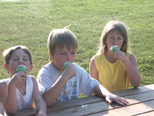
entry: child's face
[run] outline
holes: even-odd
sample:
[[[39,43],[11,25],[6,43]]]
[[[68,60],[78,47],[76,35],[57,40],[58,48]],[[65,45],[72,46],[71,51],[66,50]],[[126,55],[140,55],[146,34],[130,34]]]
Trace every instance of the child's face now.
[[[27,68],[27,73],[32,70],[32,65],[30,65],[29,57],[22,49],[18,49],[14,51],[9,62],[9,64],[4,64],[6,70],[9,72],[11,78],[16,72],[16,69],[18,65],[25,65]]]
[[[50,53],[50,57],[52,58],[52,63],[55,68],[61,72],[63,72],[64,71],[63,66],[66,61],[73,62],[74,62],[76,54],[76,48],[70,48],[72,49],[68,50],[65,45],[62,49],[58,47],[57,46],[53,55]]]
[[[117,31],[111,31],[108,36],[107,39],[107,49],[110,50],[110,47],[114,45],[117,45],[119,48],[120,50],[123,44],[124,40],[124,39],[121,34]]]

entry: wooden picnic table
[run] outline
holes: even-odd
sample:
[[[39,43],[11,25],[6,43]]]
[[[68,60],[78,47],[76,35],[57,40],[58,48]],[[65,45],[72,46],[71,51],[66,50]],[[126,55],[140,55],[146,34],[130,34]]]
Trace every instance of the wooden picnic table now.
[[[47,109],[47,115],[50,116],[88,116],[86,115],[93,116],[117,116],[154,116],[154,84],[151,85],[141,86],[137,88],[134,88],[120,91],[114,92],[113,93],[119,96],[123,97],[127,99],[129,103],[129,105],[125,106],[121,106],[117,104],[114,103],[110,105],[102,98],[95,96],[86,97],[68,101],[64,102],[61,102],[53,104],[52,106]],[[27,110],[18,111],[18,112],[16,116],[34,116],[35,112],[36,113],[35,109],[25,109]]]

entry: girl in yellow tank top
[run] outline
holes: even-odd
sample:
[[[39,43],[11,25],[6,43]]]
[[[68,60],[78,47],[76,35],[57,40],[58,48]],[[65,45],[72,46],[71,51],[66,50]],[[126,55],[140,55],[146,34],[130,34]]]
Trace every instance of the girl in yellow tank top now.
[[[102,33],[102,35],[100,39],[100,47],[97,54],[91,59],[90,66],[89,65],[90,76],[96,79],[111,92],[126,89],[128,89],[130,84],[134,87],[138,87],[140,84],[141,79],[139,73],[137,66],[136,60],[133,54],[127,52],[128,42],[128,38],[127,31],[124,24],[122,22],[116,21],[111,21],[107,23]],[[115,51],[114,53],[110,51],[110,48],[115,45],[118,46],[119,50]]]

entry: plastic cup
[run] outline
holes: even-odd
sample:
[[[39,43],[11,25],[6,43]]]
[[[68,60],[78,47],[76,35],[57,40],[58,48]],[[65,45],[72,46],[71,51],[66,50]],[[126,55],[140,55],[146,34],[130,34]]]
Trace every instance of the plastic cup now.
[[[23,65],[19,65],[16,70],[16,72],[23,71],[25,74],[27,71],[27,67]]]
[[[119,47],[115,45],[114,45],[110,47],[110,51],[114,54],[115,52],[119,50]]]
[[[69,62],[65,62],[63,66],[63,69],[66,69],[67,66],[73,63]]]

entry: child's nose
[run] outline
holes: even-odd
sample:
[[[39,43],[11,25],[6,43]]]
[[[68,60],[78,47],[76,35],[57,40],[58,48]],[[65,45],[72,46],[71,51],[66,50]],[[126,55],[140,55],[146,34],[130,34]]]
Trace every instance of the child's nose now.
[[[114,39],[113,43],[116,45],[118,41],[117,39]]]
[[[24,64],[24,63],[23,59],[19,59],[19,64]]]
[[[71,55],[69,54],[67,54],[67,61],[69,61]]]

